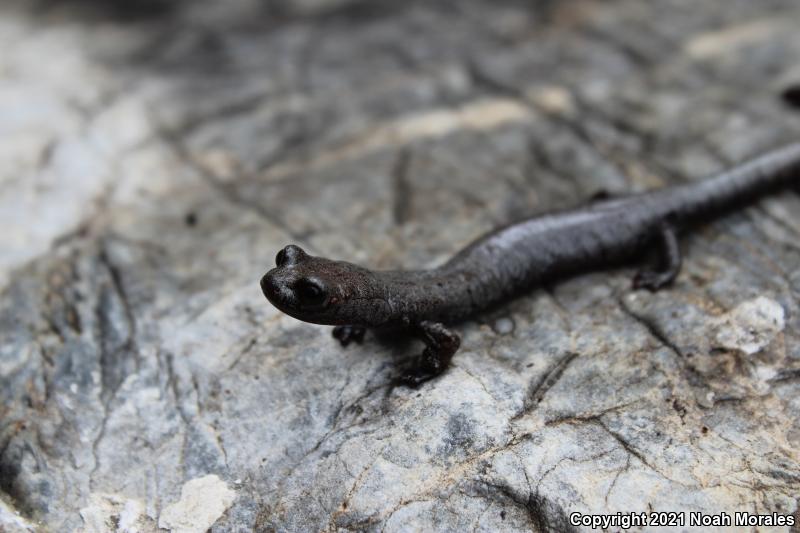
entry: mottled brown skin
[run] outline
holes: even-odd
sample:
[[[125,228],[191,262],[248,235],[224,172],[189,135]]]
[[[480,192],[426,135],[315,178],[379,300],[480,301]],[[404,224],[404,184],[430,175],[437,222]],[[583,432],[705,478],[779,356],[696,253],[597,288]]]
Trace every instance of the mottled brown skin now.
[[[634,287],[655,291],[671,283],[680,272],[681,258],[676,232],[749,203],[780,188],[800,186],[800,142],[772,152],[706,180],[666,189],[598,201],[581,208],[546,214],[500,228],[479,238],[444,264],[434,269],[417,271],[374,271],[351,263],[311,256],[295,245],[286,246],[276,257],[276,266],[262,277],[261,287],[267,299],[281,311],[306,322],[336,326],[332,334],[344,345],[362,341],[366,328],[403,327],[422,338],[426,347],[414,365],[404,373],[399,382],[415,387],[445,371],[461,339],[446,326],[518,296],[547,281],[614,265],[641,254],[654,244],[661,253],[661,268],[641,270],[634,279]]]

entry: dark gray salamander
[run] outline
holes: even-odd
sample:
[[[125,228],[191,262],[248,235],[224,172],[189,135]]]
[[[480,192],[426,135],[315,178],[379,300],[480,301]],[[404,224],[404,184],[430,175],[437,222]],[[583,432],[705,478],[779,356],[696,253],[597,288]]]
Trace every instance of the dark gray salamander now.
[[[438,268],[419,271],[374,271],[351,263],[311,256],[295,245],[286,246],[276,257],[277,266],[264,275],[260,284],[267,299],[281,311],[306,322],[336,326],[332,333],[343,344],[362,341],[366,328],[403,327],[422,338],[427,348],[399,380],[412,387],[443,373],[460,344],[460,337],[445,326],[522,294],[544,282],[621,263],[656,245],[662,256],[660,268],[643,269],[634,279],[634,287],[656,291],[674,280],[682,265],[676,232],[752,202],[759,197],[782,188],[800,186],[800,142],[771,152],[707,180],[628,196],[598,201],[580,208],[549,213],[500,228],[481,237]]]

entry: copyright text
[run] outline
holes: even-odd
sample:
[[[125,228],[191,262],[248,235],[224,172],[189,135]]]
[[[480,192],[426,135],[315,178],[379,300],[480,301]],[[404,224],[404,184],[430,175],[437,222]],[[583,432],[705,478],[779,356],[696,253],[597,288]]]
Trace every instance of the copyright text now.
[[[767,514],[755,514],[746,512],[724,513],[713,514],[698,512],[654,512],[599,514],[585,514],[574,512],[569,515],[570,524],[574,526],[581,526],[597,529],[619,528],[625,530],[635,527],[646,527],[711,526],[733,527],[750,526],[793,526],[797,523],[793,515],[773,513]]]

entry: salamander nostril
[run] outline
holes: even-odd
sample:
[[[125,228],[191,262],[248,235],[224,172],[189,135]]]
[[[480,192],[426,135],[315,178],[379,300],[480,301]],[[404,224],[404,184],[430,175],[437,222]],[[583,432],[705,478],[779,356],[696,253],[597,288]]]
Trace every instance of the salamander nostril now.
[[[268,298],[272,297],[276,292],[277,286],[272,276],[268,273],[261,278],[260,283],[261,288],[264,295]]]

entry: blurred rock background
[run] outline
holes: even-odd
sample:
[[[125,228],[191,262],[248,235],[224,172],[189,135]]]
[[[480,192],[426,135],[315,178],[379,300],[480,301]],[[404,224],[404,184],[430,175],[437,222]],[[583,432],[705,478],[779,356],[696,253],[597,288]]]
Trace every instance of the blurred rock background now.
[[[630,291],[632,268],[588,275],[529,294],[501,310],[458,327],[464,342],[448,374],[416,391],[390,387],[394,369],[417,351],[417,346],[384,346],[371,337],[360,347],[339,348],[328,329],[294,321],[266,304],[257,283],[283,245],[294,242],[314,253],[385,268],[434,266],[483,231],[520,216],[578,203],[599,191],[630,192],[696,179],[800,136],[800,113],[790,105],[800,82],[800,6],[794,0],[464,2],[363,0],[199,1],[4,0],[0,12],[0,528],[7,531],[335,531],[570,531],[569,513],[668,511],[797,513],[800,490],[800,344],[797,333],[800,280],[800,198],[789,191],[701,229],[683,241],[686,265],[675,287],[656,294]]]

